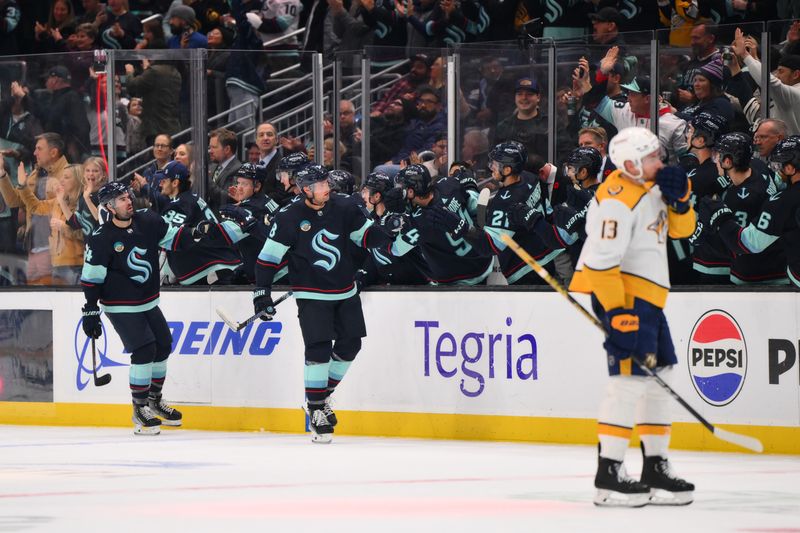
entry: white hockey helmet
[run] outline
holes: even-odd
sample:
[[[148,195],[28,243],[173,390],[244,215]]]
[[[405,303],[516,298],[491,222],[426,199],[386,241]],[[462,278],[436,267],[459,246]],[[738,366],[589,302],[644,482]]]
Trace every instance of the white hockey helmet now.
[[[661,149],[658,137],[648,129],[640,127],[629,127],[621,130],[612,139],[609,144],[608,153],[609,157],[616,167],[632,178],[641,181],[643,176],[642,160],[649,155]],[[631,175],[625,169],[624,161],[631,161],[636,169],[638,175]]]

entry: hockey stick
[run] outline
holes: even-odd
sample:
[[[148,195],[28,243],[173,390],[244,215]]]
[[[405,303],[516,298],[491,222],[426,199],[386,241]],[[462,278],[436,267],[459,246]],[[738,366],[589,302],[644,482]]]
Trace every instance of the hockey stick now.
[[[222,309],[218,307],[216,308],[216,312],[226,325],[228,325],[233,331],[240,331],[262,317],[263,313],[257,313],[251,316],[242,322],[238,322],[234,320]],[[283,295],[273,302],[273,307],[275,307],[293,294],[292,291],[288,291]]]
[[[97,373],[96,348],[95,343],[95,338],[91,338],[92,360],[93,365],[92,369],[93,375],[93,381],[95,386],[98,387],[106,385],[111,381],[112,376],[108,373],[103,375],[98,376]]]
[[[758,453],[763,452],[763,444],[756,438],[736,433],[714,426],[701,415],[690,405],[656,373],[633,356],[632,361],[647,375],[652,378],[696,419],[716,437],[722,440],[742,447]],[[508,235],[502,234],[501,239],[545,281],[555,290],[562,295],[579,311],[606,335],[606,331],[604,325],[582,305],[554,278]]]

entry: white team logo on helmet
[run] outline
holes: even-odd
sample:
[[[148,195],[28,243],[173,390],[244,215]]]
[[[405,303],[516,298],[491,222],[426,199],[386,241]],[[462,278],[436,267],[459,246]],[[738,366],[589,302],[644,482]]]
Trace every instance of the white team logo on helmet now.
[[[645,157],[660,149],[660,143],[657,136],[647,129],[640,127],[631,127],[620,130],[618,133],[610,142],[608,152],[609,157],[616,167],[630,177],[641,181],[643,172],[642,161]],[[625,161],[631,161],[637,171],[637,175],[632,175],[625,170]]]

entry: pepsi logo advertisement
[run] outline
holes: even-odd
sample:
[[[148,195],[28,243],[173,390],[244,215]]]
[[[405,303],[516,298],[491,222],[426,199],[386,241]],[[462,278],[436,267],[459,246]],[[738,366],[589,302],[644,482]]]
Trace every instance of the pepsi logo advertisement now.
[[[744,386],[747,370],[747,349],[744,335],[739,325],[731,315],[722,310],[711,310],[702,315],[693,327],[689,340],[687,357],[689,374],[693,385],[699,396],[710,405],[723,406],[732,403]]]

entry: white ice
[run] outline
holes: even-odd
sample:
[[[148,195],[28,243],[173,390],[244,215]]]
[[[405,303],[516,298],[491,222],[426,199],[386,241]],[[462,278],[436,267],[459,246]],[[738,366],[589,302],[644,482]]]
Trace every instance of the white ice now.
[[[672,457],[676,472],[697,485],[694,503],[688,507],[628,509],[597,508],[591,503],[596,454],[594,447],[353,437],[336,436],[332,445],[313,445],[306,435],[165,430],[157,437],[133,436],[130,429],[0,426],[0,531],[108,532],[113,533],[153,531],[230,533],[238,531],[391,532],[417,533],[431,530],[441,533],[527,531],[634,531],[682,533],[690,531],[800,532],[800,458],[792,456],[708,453],[674,451]],[[642,464],[637,450],[628,449],[628,471],[637,475]]]

